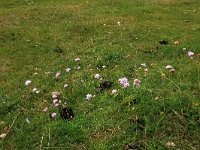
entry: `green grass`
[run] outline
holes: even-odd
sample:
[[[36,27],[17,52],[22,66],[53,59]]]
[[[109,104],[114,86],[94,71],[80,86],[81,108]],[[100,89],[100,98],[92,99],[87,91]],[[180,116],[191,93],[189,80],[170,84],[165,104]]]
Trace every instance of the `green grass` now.
[[[84,149],[88,150],[127,149],[127,143],[136,149],[200,149],[200,59],[198,55],[200,51],[200,27],[199,0],[114,0],[110,1],[104,0],[92,0],[88,1],[76,0],[36,0],[32,1],[18,0],[0,0],[0,7],[0,83],[0,135],[6,126],[11,126],[6,138],[0,141],[0,149]],[[60,101],[67,103],[73,110],[75,115],[74,119],[70,121],[63,121],[59,115],[52,121],[48,114],[54,111],[58,113],[58,109],[52,106],[51,91],[61,91]],[[97,88],[101,82],[93,77],[98,72],[104,80],[114,82],[114,87],[100,92]],[[131,87],[123,88],[117,80],[122,77],[128,78]],[[193,59],[189,58],[182,49],[184,47],[196,53]],[[137,88],[133,87],[133,81],[136,77],[141,81],[141,86]],[[172,65],[176,69],[174,74],[164,68],[168,65]],[[141,63],[147,63],[148,75],[145,74]],[[61,70],[61,78],[56,82],[55,73]],[[63,48],[64,52],[59,54],[53,50],[57,47]],[[38,94],[31,93],[34,86],[42,92]],[[96,96],[89,101],[85,99],[88,93]],[[169,45],[160,45],[159,40],[167,40]],[[24,83],[29,79],[33,81],[27,88]],[[166,142],[172,142],[176,145],[171,147],[166,146]],[[118,93],[114,95],[110,94],[113,89],[117,89]],[[45,107],[49,107],[49,113],[42,112]],[[64,72],[67,67],[72,68],[69,73]],[[63,87],[64,83],[68,83],[69,87],[65,89]],[[173,44],[177,40],[181,43],[177,46]],[[165,73],[166,79],[162,78],[161,73]],[[80,56],[80,62],[73,61]],[[28,117],[31,123],[25,122]],[[106,69],[100,69],[105,65]],[[80,66],[80,70],[75,69]]]

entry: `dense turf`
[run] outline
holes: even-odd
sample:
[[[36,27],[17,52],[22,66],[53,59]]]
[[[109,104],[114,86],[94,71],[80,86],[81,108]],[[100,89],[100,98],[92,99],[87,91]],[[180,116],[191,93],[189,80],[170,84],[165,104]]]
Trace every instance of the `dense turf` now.
[[[0,137],[0,149],[92,149],[102,150],[113,149],[189,149],[200,149],[200,55],[200,12],[200,0],[93,0],[84,1],[80,0],[0,0],[0,69],[1,73],[0,100],[0,135],[6,134],[5,138]],[[60,105],[66,104],[74,110],[74,119],[65,122],[59,114],[58,107],[54,107],[52,103],[52,91],[60,91]],[[118,80],[123,77],[127,77],[130,86],[124,89]],[[134,79],[139,79],[142,83],[137,87],[133,86]],[[103,85],[104,80],[113,82],[110,88]],[[37,94],[32,92],[33,88],[38,88],[41,93]],[[53,120],[50,116],[53,111],[58,115]],[[191,59],[188,55],[188,51],[195,52]],[[173,66],[174,70],[165,69],[167,65]],[[57,81],[55,75],[58,72],[62,73]],[[90,100],[86,100],[87,93],[93,96]],[[33,81],[30,85],[24,86],[27,80]],[[103,80],[94,78],[97,73]],[[68,83],[68,87],[64,89],[63,85]],[[66,72],[66,68],[71,68],[70,72]],[[111,94],[115,88],[117,93]],[[75,58],[80,58],[80,61],[75,61]],[[141,63],[147,63],[145,68]],[[42,110],[48,108],[47,113]],[[174,44],[177,40],[180,44]]]

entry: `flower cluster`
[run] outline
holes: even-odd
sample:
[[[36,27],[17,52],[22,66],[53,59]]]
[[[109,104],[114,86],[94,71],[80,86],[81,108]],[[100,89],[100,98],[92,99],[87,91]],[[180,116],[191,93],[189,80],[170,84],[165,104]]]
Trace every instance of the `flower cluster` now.
[[[121,78],[118,80],[121,85],[125,88],[129,87],[129,83],[127,78],[123,77],[124,78]]]

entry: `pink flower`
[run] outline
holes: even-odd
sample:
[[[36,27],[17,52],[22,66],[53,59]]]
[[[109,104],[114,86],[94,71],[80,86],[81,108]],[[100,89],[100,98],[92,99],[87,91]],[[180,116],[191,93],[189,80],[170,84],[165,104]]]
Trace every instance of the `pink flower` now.
[[[127,82],[128,83],[124,83],[123,86],[125,88],[129,87],[129,83]]]
[[[128,79],[126,78],[121,78],[118,80],[120,84],[124,84],[128,82]]]
[[[56,79],[59,79],[61,75],[60,71],[59,73],[58,71],[55,76]]]
[[[174,68],[170,65],[167,65],[165,68],[170,70],[170,69]]]
[[[75,61],[80,61],[80,58],[75,58]]]
[[[59,96],[56,95],[52,95],[52,98],[55,99]]]
[[[140,86],[141,81],[139,79],[135,79],[133,85],[136,87]]]
[[[122,84],[124,88],[127,88],[129,86],[128,79],[126,78],[121,78],[118,80],[120,84]]]
[[[95,74],[95,78],[98,79],[100,79],[100,75],[99,74]]]
[[[53,118],[55,118],[57,114],[54,112],[51,114],[52,119]]]
[[[64,84],[64,88],[67,88],[68,86],[68,84]]]
[[[53,102],[54,104],[58,102],[58,99],[54,99]]]
[[[113,91],[112,89],[112,94],[116,94],[117,92],[117,90],[115,88]]]
[[[54,106],[57,107],[61,104],[56,103]]]
[[[195,54],[191,51],[189,51],[188,54],[189,57],[191,57]]]

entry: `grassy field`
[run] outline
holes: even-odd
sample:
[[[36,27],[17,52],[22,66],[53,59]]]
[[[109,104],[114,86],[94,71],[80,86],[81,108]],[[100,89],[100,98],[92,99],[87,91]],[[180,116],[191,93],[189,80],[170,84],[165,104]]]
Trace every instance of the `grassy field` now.
[[[200,0],[67,0],[0,0],[0,93],[0,150],[15,149],[23,150],[32,149],[105,150],[111,149],[116,150],[146,149],[151,150],[159,149],[192,150],[200,150],[200,6]],[[59,112],[60,107],[71,107],[75,117],[71,120],[63,120]],[[60,92],[59,102],[52,102],[52,94],[55,90]],[[126,83],[118,83],[120,78],[127,78]],[[25,85],[26,80],[32,80],[30,85]],[[54,111],[58,116],[51,116]],[[104,83],[114,82],[105,86]]]

